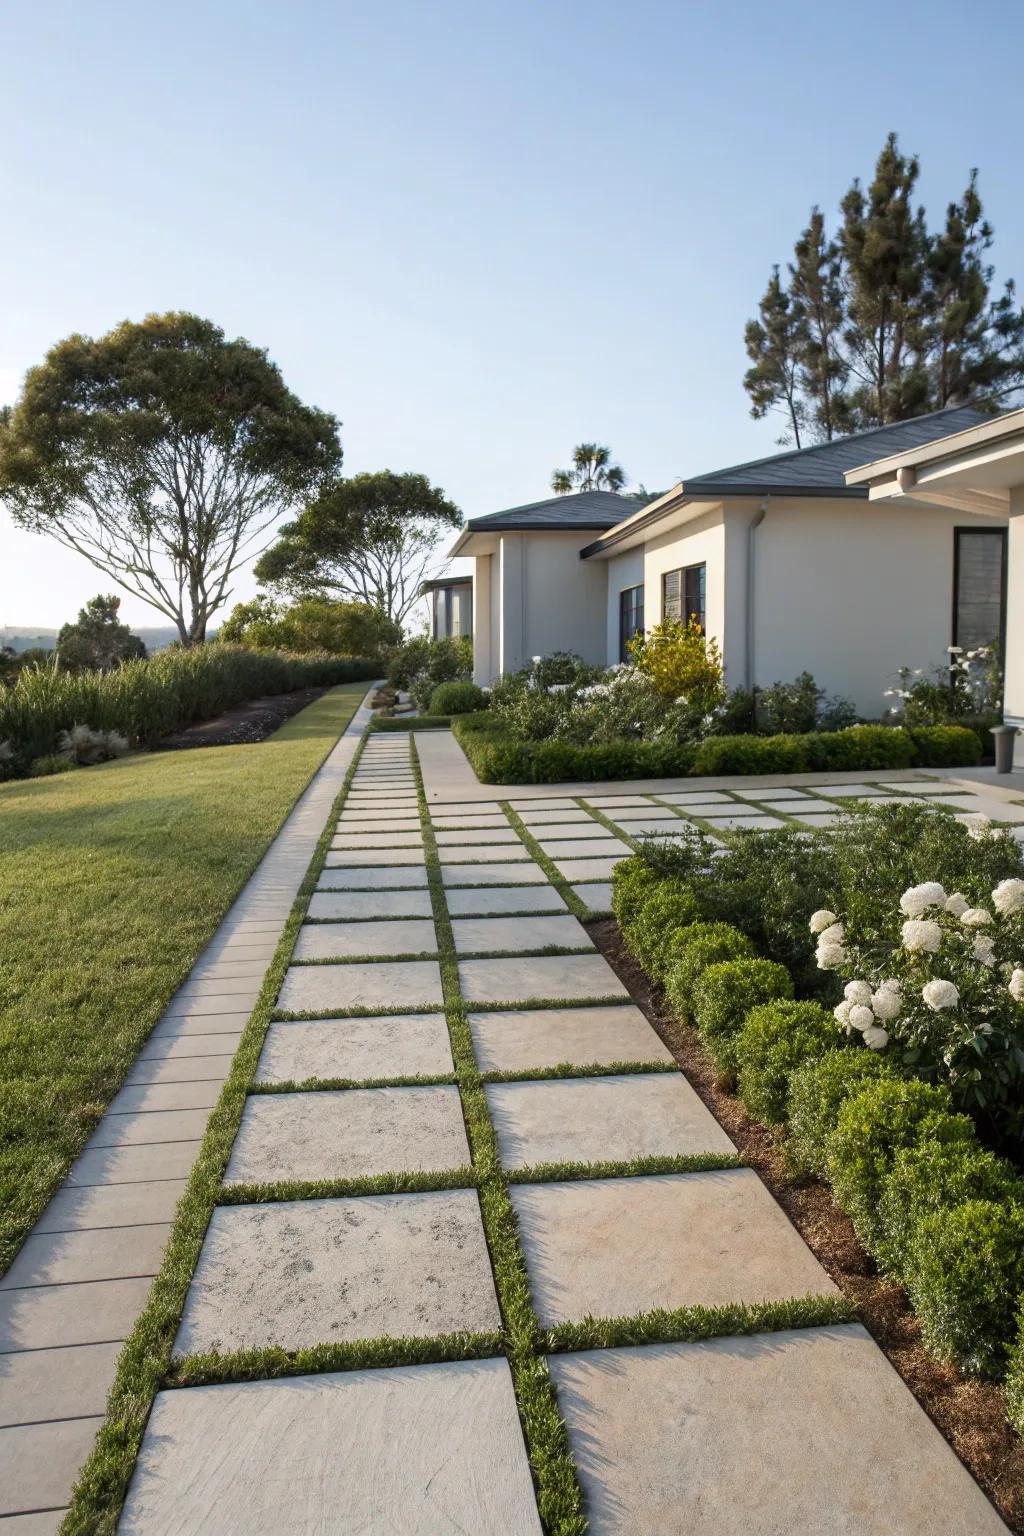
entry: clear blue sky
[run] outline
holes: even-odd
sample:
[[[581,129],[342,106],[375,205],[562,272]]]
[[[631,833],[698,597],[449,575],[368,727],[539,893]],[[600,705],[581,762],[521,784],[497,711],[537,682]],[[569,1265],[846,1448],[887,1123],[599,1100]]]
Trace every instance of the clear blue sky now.
[[[67,332],[101,333],[121,319],[172,308],[192,309],[268,348],[297,394],[341,417],[347,468],[425,471],[471,516],[545,495],[551,472],[583,437],[608,442],[633,479],[660,488],[679,476],[772,451],[778,425],[751,421],[742,387],[744,327],[775,260],[785,259],[815,200],[832,213],[854,174],[866,177],[889,128],[922,157],[921,195],[934,222],[977,164],[1001,275],[1024,279],[1019,66],[1024,53],[1024,9],[1014,0],[885,0],[840,7],[809,0],[712,4],[549,0],[332,0],[176,0],[10,0],[0,10],[3,239],[0,243],[0,400],[15,398],[22,374]],[[0,624],[59,624],[109,581],[49,540],[16,533],[0,520]],[[126,597],[123,612],[134,623],[161,622],[153,611]]]

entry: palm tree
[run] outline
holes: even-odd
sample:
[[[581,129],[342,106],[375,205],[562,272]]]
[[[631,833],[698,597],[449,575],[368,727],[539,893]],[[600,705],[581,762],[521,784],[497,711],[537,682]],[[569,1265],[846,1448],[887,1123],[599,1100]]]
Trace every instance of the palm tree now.
[[[611,463],[611,448],[593,443],[581,443],[573,450],[573,468],[566,470],[555,470],[551,483],[554,491],[560,495],[583,491],[600,490],[615,492],[621,491],[626,482],[626,473],[620,465]]]

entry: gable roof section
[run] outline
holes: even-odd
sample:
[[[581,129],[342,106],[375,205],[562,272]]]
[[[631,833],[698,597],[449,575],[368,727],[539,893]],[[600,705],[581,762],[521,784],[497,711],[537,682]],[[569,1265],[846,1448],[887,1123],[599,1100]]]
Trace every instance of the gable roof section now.
[[[592,529],[603,530],[611,528],[636,511],[642,503],[635,499],[606,491],[586,491],[547,499],[468,520],[464,528],[471,531],[492,532],[535,529],[554,530]]]
[[[687,478],[683,483],[686,494],[697,497],[709,494],[749,494],[786,492],[801,495],[822,493],[864,496],[863,487],[846,485],[845,472],[868,462],[922,446],[950,434],[968,429],[992,418],[972,405],[949,408],[895,424],[870,429],[827,442]]]

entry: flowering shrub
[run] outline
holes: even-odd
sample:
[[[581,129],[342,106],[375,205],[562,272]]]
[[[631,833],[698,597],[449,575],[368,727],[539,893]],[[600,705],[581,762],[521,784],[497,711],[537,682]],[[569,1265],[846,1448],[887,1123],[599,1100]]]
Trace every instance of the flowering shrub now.
[[[840,1027],[872,1049],[885,1050],[892,1045],[916,1073],[948,1083],[956,1102],[994,1120],[1004,1134],[1020,1134],[1024,1121],[1024,879],[1007,878],[991,890],[991,906],[972,905],[960,891],[949,893],[935,880],[908,887],[899,899],[899,911],[883,921],[881,929],[852,930],[835,912],[822,908],[812,915],[808,926],[817,939],[817,966],[847,978],[844,995],[834,1012]]]
[[[658,694],[670,700],[684,701],[702,713],[709,713],[725,703],[723,663],[717,641],[706,636],[701,625],[692,618],[685,624],[675,621],[665,621],[655,626],[645,634],[638,634],[629,643],[629,650],[637,669],[650,680]]]
[[[711,728],[712,721],[701,704],[682,697],[669,700],[640,668],[623,666],[606,670],[587,666],[576,657],[537,658],[530,668],[502,679],[492,692],[491,708],[517,740],[529,741],[557,741],[579,746],[595,746],[634,741],[680,744],[694,740]]]
[[[936,725],[972,717],[1000,717],[1002,684],[997,647],[993,644],[966,651],[957,645],[948,647],[949,661],[946,666],[934,668],[930,677],[924,675],[923,669],[899,668],[897,686],[886,690],[885,697],[895,700],[888,713],[908,725]]]

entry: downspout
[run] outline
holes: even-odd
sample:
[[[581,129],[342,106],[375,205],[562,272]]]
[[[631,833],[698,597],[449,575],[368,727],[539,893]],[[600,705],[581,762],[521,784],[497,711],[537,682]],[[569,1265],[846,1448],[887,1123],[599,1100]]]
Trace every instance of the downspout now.
[[[747,572],[745,643],[745,687],[752,691],[755,685],[755,559],[756,544],[755,533],[764,520],[769,507],[770,497],[766,495],[748,527]]]

